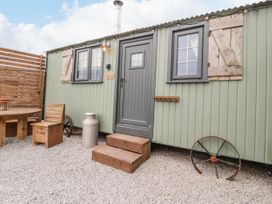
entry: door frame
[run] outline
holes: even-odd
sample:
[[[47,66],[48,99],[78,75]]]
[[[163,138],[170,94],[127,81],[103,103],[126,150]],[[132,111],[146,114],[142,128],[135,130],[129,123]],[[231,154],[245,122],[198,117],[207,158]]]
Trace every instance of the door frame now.
[[[157,59],[157,35],[158,35],[157,31],[153,30],[153,31],[146,32],[144,33],[136,34],[132,36],[123,37],[116,40],[117,42],[117,48],[116,50],[117,54],[116,67],[115,76],[114,99],[113,123],[113,132],[117,131],[116,130],[117,117],[118,105],[118,89],[119,83],[118,85],[119,80],[121,67],[120,68],[121,63],[120,61],[122,56],[120,54],[121,49],[120,51],[121,42],[126,41],[135,41],[140,40],[140,39],[149,37],[153,39],[153,45],[152,52],[153,50],[152,57],[152,66],[154,70],[154,82],[152,86],[152,92],[155,97],[156,79]],[[153,136],[154,128],[154,123],[155,105],[155,101],[154,99],[152,110],[150,110],[154,113],[151,115],[151,124],[152,128],[151,130],[151,134],[149,138],[150,139],[152,140]]]

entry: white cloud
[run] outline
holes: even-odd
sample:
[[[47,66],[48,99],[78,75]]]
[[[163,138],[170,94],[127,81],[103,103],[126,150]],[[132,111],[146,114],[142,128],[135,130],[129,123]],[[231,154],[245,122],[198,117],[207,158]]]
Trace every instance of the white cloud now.
[[[111,0],[107,0],[101,3],[97,3],[82,7],[79,6],[79,2],[75,1],[74,5],[70,6],[64,3],[60,9],[65,14],[65,19],[60,21],[50,23],[40,28],[32,24],[15,24],[9,21],[5,16],[0,13],[0,44],[2,47],[6,47],[34,52],[40,52],[77,42],[88,40],[106,35],[110,35],[114,32],[115,16],[115,10]],[[211,11],[211,6],[209,6],[207,2],[200,0],[167,0],[167,5],[165,0],[124,0],[124,3],[122,19],[122,31],[129,30],[138,27],[142,27],[182,18]],[[224,0],[233,5],[248,3],[252,3],[252,0]]]

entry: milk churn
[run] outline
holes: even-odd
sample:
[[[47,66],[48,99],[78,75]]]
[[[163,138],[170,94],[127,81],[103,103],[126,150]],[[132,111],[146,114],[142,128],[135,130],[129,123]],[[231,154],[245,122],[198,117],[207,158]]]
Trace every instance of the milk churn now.
[[[96,115],[93,113],[85,113],[85,118],[83,121],[82,141],[82,143],[85,148],[91,148],[97,144],[98,130],[98,120],[96,119]]]

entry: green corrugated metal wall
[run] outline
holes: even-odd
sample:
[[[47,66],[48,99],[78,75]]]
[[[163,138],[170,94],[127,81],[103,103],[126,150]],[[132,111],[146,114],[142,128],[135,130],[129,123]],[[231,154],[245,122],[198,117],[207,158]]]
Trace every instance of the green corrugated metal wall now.
[[[156,95],[175,95],[180,96],[182,102],[176,103],[160,103],[156,102],[155,109],[154,134],[153,142],[179,147],[190,148],[193,143],[196,139],[205,135],[216,135],[226,138],[236,146],[244,159],[268,163],[272,163],[272,34],[272,8],[267,8],[248,12],[245,16],[244,35],[244,75],[242,81],[212,81],[206,84],[202,83],[182,84],[166,84],[166,75],[168,67],[167,61],[168,43],[169,33],[167,29],[158,30],[158,43],[156,83]],[[90,111],[98,113],[100,118],[100,131],[112,133],[114,105],[114,80],[111,81],[105,80],[103,84],[89,84],[81,85],[61,84],[60,80],[61,66],[61,52],[49,53],[48,60],[47,87],[46,94],[46,102],[62,102],[66,104],[66,112],[72,116],[73,120],[77,126],[81,126],[81,122],[84,117],[84,112]],[[115,71],[115,67],[117,58],[117,41],[112,41],[112,51],[106,54],[104,64],[110,63]]]
[[[185,148],[190,148],[195,140],[200,137],[208,135],[214,135],[226,138],[238,148],[242,158],[261,162],[272,163],[272,73],[272,8],[255,11],[251,11],[245,15],[244,40],[244,75],[242,81],[212,81],[208,83],[176,84],[165,84],[168,66],[166,57],[168,53],[167,45],[169,36],[168,30],[159,30],[158,47],[157,74],[156,95],[175,95],[180,96],[181,102],[176,104],[174,103],[156,103],[155,107],[154,142]]]
[[[84,118],[84,112],[91,112],[98,113],[100,124],[100,131],[105,132],[112,132],[113,118],[113,112],[114,92],[115,80],[104,80],[103,84],[62,84],[60,80],[61,73],[62,61],[61,52],[56,52],[48,54],[48,65],[46,91],[46,103],[66,103],[66,114],[70,115],[72,119],[76,126],[81,127],[82,121]],[[115,71],[116,60],[117,58],[116,52],[107,52],[104,57],[104,78],[106,73],[105,64],[112,64],[112,70]],[[112,50],[116,50],[116,41],[111,41]]]

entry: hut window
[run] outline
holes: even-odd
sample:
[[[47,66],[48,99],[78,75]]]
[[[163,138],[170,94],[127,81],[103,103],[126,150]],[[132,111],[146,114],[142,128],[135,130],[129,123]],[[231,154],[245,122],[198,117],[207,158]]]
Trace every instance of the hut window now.
[[[169,76],[169,82],[185,82],[198,81],[202,81],[207,78],[207,71],[204,71],[203,55],[205,46],[204,45],[204,41],[206,37],[204,35],[205,24],[198,24],[196,25],[188,26],[172,29],[170,54],[171,70]]]
[[[198,54],[199,50],[199,33],[191,33],[193,34],[188,34],[179,36],[178,39],[177,61],[177,68],[176,72],[177,76],[194,76],[198,74],[198,64],[199,58]]]
[[[79,49],[77,50],[76,51],[75,70],[74,71],[74,81],[77,82],[101,82],[102,80],[102,75],[103,53],[101,48],[99,47],[92,47],[90,48]]]
[[[87,50],[82,50],[77,53],[77,63],[76,76],[75,76],[77,80],[87,80],[88,78],[88,57],[89,51]]]

